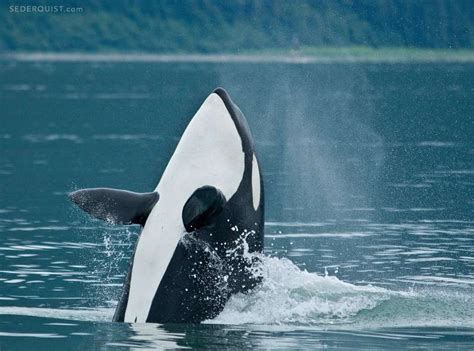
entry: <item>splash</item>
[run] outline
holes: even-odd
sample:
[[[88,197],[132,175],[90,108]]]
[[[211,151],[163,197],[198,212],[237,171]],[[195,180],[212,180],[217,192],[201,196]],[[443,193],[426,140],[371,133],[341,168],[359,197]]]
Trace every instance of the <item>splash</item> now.
[[[239,325],[243,324],[262,325],[314,326],[325,328],[352,328],[411,327],[473,327],[474,297],[468,292],[453,291],[445,288],[413,289],[406,291],[398,291],[370,285],[356,285],[342,281],[335,276],[326,275],[322,276],[301,269],[288,259],[259,255],[259,262],[254,271],[263,278],[260,285],[247,294],[240,293],[231,297],[222,313],[214,319],[204,322],[211,324],[226,324]]]
[[[287,258],[279,258],[250,252],[246,239],[252,233],[244,230],[234,249],[227,252],[228,259],[238,258],[248,262],[242,268],[247,269],[260,283],[250,291],[233,295],[226,304],[224,310],[215,318],[204,323],[211,324],[250,325],[271,325],[344,329],[357,329],[403,327],[474,327],[474,298],[469,287],[464,288],[440,286],[416,287],[406,290],[368,285],[353,284],[340,280],[337,276],[326,274],[322,275],[310,272],[300,268]],[[116,303],[124,279],[123,274],[119,274],[130,260],[124,253],[124,246],[130,249],[136,238],[135,233],[129,230],[108,228],[103,237],[101,258],[96,257],[92,264],[95,268],[94,275],[99,277],[102,283],[95,284],[94,305],[109,308]],[[81,313],[71,315],[70,319],[91,320],[91,316]],[[23,312],[41,316],[43,310],[28,311]],[[219,259],[209,261],[213,265],[218,266],[223,262]],[[222,284],[224,289],[228,281],[224,275]]]
[[[125,278],[125,274],[130,262],[130,251],[136,243],[137,235],[134,228],[123,226],[113,227],[109,223],[102,235],[101,254],[96,254],[89,263],[91,271],[91,276],[95,277],[100,283],[96,283],[90,286],[88,293],[92,294],[94,302],[101,306],[108,306],[115,305],[119,298],[121,293]]]
[[[260,255],[258,267],[255,271],[263,277],[262,284],[248,294],[238,294],[231,297],[224,310],[217,318],[206,323],[227,324],[295,324],[302,325],[348,323],[362,310],[372,309],[384,301],[388,300],[393,293],[383,288],[371,286],[359,286],[346,283],[333,276],[322,276],[300,269],[288,259]]]

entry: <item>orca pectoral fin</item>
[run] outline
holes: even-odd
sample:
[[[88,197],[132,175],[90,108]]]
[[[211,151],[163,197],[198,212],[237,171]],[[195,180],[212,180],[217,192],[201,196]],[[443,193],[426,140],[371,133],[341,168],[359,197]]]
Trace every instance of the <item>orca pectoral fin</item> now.
[[[116,224],[137,224],[144,225],[149,214],[159,198],[158,192],[144,193],[137,193],[123,190],[104,188],[93,188],[91,189],[84,189],[73,192],[69,194],[69,198],[84,211],[97,218]]]
[[[221,212],[226,202],[226,198],[220,190],[211,186],[205,186],[196,190],[189,198],[183,208],[182,215],[183,223],[187,231],[190,232],[199,228],[210,224],[213,218]]]

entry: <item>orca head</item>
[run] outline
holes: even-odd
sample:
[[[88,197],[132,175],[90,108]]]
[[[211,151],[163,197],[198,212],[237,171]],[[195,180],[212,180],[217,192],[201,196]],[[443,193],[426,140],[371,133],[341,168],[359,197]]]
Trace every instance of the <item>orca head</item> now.
[[[255,211],[263,211],[263,183],[255,150],[255,143],[246,119],[239,108],[231,99],[227,92],[222,88],[216,88],[214,91],[223,101],[236,127],[242,142],[242,150],[245,155],[245,166],[247,170],[250,170],[251,188],[252,202]]]
[[[212,92],[219,96],[222,100],[232,120],[233,121],[241,139],[242,145],[242,150],[245,154],[252,155],[255,153],[255,146],[254,141],[249,128],[247,121],[244,116],[240,109],[231,99],[228,93],[224,89],[219,87]]]

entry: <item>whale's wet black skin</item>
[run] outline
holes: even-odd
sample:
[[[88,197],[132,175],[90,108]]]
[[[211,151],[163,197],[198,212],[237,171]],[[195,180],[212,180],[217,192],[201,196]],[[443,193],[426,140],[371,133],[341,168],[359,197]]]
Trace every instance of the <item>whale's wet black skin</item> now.
[[[264,214],[264,187],[255,152],[255,145],[244,115],[232,101],[224,89],[218,88],[207,98],[186,129],[156,189],[148,193],[140,194],[121,190],[101,188],[79,190],[70,194],[70,199],[92,216],[118,224],[139,224],[142,228],[114,317],[116,322],[196,323],[216,317],[222,310],[232,294],[250,291],[260,280],[251,270],[256,258],[251,253],[263,253]]]

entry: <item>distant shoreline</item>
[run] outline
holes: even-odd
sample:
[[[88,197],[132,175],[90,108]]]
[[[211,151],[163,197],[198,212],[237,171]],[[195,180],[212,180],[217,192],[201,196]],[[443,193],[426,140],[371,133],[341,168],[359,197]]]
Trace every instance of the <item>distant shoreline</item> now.
[[[382,48],[378,49],[367,47],[304,47],[298,50],[273,50],[251,51],[239,53],[214,53],[210,54],[196,53],[158,53],[136,52],[11,52],[0,53],[0,61],[41,62],[150,62],[165,63],[169,62],[208,63],[272,63],[295,64],[354,63],[425,63],[433,62],[474,63],[474,50],[423,49],[413,48]]]

